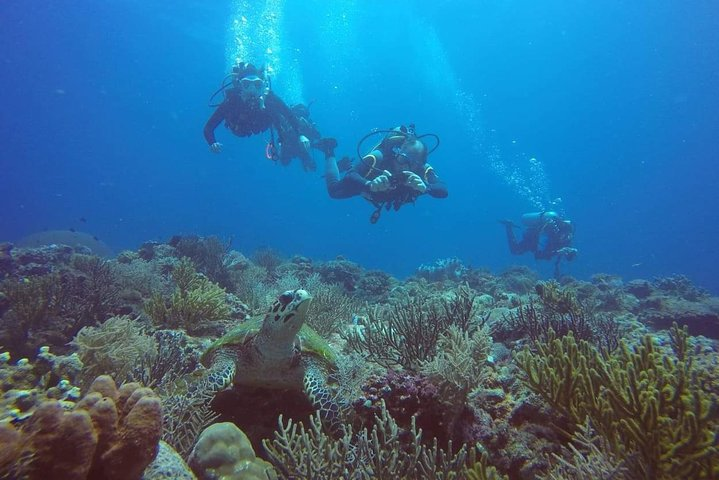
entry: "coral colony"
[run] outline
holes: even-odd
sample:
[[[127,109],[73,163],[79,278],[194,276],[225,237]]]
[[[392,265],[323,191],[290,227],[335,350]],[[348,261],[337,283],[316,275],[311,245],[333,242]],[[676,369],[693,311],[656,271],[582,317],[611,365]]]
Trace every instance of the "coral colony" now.
[[[247,257],[216,237],[175,236],[166,243],[147,243],[109,259],[88,245],[55,243],[26,249],[0,244],[0,479],[368,479],[375,478],[502,479],[718,479],[719,301],[681,276],[630,281],[600,273],[587,282],[568,277],[544,283],[528,268],[513,268],[498,274],[464,265],[456,257],[421,266],[404,282],[341,258],[326,262],[298,256],[288,259],[267,248]]]

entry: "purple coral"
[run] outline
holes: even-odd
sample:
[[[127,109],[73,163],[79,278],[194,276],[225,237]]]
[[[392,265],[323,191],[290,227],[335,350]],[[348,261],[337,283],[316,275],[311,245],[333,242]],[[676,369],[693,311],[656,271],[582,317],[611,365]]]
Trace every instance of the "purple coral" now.
[[[383,400],[389,412],[401,428],[406,429],[410,427],[412,415],[416,417],[416,425],[425,432],[425,438],[446,438],[447,434],[443,419],[443,408],[438,387],[425,376],[417,374],[399,373],[390,370],[384,377],[374,376],[362,388],[365,395],[354,402],[355,410],[367,425],[371,425],[375,414],[380,412],[380,402]]]

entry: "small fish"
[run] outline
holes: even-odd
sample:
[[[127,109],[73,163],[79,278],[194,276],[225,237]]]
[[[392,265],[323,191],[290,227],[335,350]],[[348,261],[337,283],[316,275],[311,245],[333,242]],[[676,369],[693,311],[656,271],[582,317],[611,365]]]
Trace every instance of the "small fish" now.
[[[100,241],[100,240],[97,236],[93,236],[93,239],[96,241]]]
[[[642,265],[642,263],[635,263],[630,266],[633,268],[634,268],[638,267]]]
[[[87,222],[87,219],[84,217],[80,217],[79,220],[80,222],[85,223]]]
[[[74,233],[75,231],[76,233],[76,229],[71,227],[70,229],[69,227],[69,231]]]

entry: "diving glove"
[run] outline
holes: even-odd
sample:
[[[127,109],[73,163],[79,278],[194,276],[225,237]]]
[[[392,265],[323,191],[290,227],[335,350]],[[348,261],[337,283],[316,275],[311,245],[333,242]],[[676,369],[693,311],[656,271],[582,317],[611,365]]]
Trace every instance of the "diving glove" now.
[[[413,172],[409,171],[403,171],[405,178],[405,185],[421,193],[425,193],[427,189],[427,186],[420,176]]]
[[[336,139],[329,137],[325,138],[321,138],[312,145],[315,149],[319,150],[324,153],[326,157],[334,157],[334,150],[337,145]]]
[[[367,182],[368,187],[371,192],[381,192],[389,190],[391,187],[390,176],[391,178],[391,173],[385,170],[382,174],[372,180]]]

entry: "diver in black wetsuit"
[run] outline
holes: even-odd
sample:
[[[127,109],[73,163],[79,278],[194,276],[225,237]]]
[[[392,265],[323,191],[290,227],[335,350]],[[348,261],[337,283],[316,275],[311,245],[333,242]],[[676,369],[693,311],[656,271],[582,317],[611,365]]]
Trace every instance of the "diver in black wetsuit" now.
[[[248,63],[241,63],[233,68],[233,72],[227,77],[231,77],[231,83],[224,82],[221,88],[214,94],[212,98],[221,91],[225,91],[225,97],[205,124],[204,136],[212,153],[222,152],[222,144],[216,141],[214,130],[224,121],[227,128],[238,136],[243,137],[261,133],[273,127],[280,135],[279,142],[298,142],[309,154],[310,140],[300,133],[300,123],[288,106],[270,89],[263,69],[259,69]],[[277,159],[273,138],[267,149],[268,158]]]
[[[300,103],[293,106],[291,110],[298,122],[299,136],[292,134],[293,127],[284,121],[279,132],[282,139],[281,145],[279,151],[279,161],[284,165],[288,165],[293,158],[300,158],[304,171],[315,171],[317,167],[311,153],[302,142],[300,139],[305,138],[314,143],[321,139],[321,135],[316,124],[310,117],[309,106]]]
[[[437,175],[432,166],[427,163],[427,158],[430,152],[420,136],[415,135],[414,125],[398,127],[391,130],[372,133],[387,133],[381,142],[366,155],[341,178],[334,153],[336,141],[330,138],[320,140],[314,146],[325,153],[326,159],[325,181],[330,198],[341,199],[362,195],[376,207],[370,219],[373,224],[379,219],[382,208],[398,210],[402,205],[413,202],[421,195],[426,194],[436,198],[444,198],[448,196],[447,188]]]
[[[510,251],[513,255],[520,255],[527,252],[532,252],[536,260],[550,260],[555,257],[555,276],[559,277],[559,264],[562,259],[573,261],[579,250],[571,247],[574,234],[574,225],[568,220],[563,220],[556,212],[550,211],[527,213],[522,216],[522,222],[525,226],[521,240],[517,240],[513,229],[518,226],[509,220],[503,220],[499,222],[505,225],[507,240]]]

